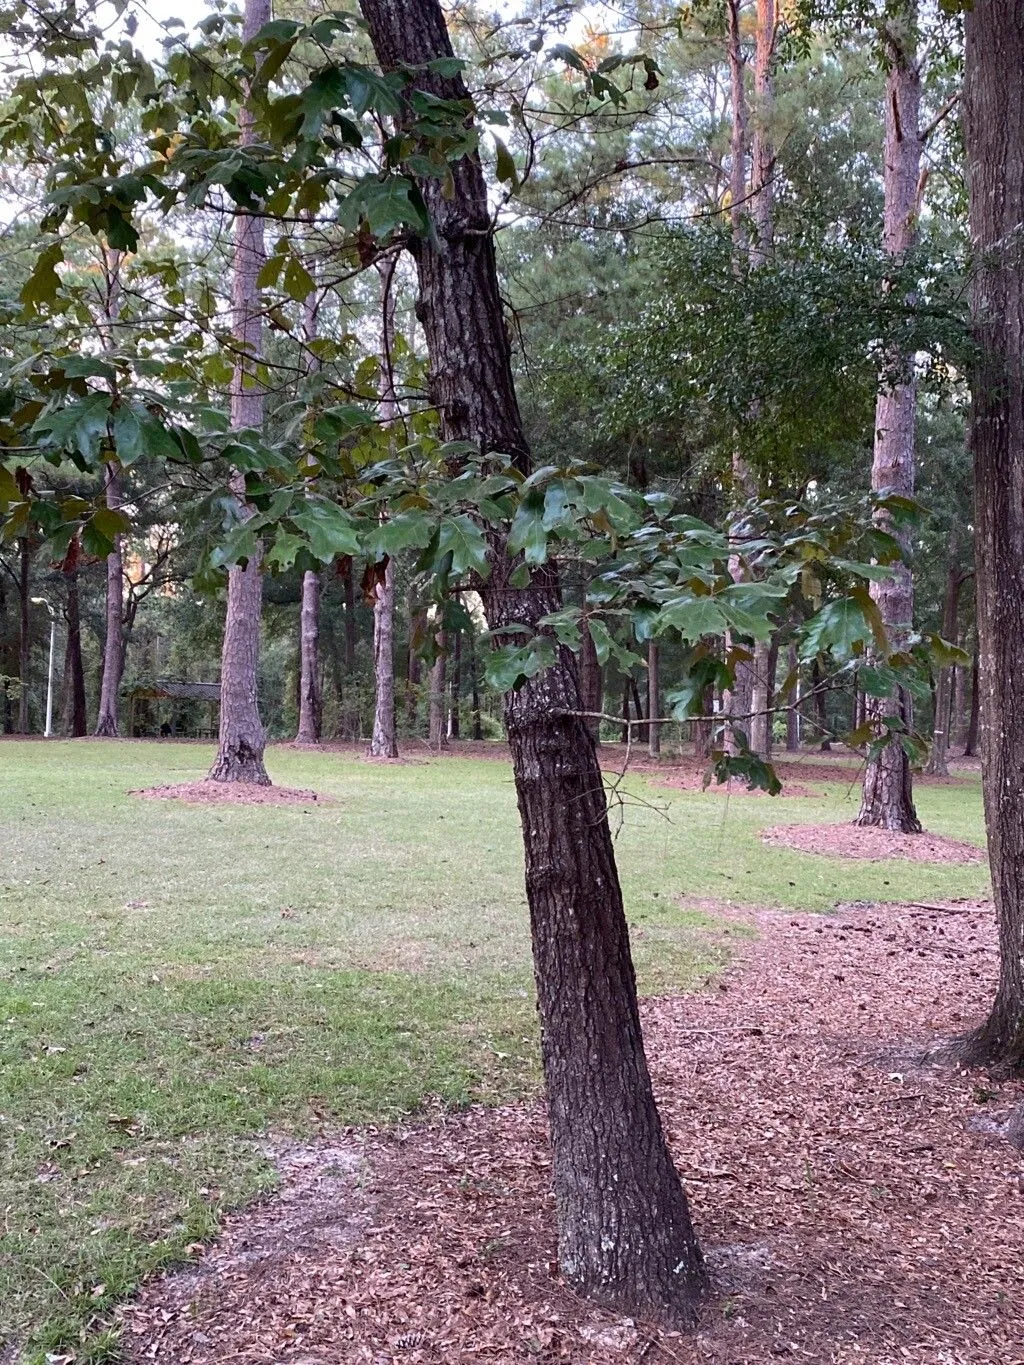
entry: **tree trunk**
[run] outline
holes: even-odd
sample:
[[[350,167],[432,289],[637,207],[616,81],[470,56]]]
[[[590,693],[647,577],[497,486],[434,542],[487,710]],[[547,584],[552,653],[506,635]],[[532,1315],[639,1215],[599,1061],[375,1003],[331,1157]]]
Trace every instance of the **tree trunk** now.
[[[800,700],[799,661],[796,643],[790,643],[787,650],[787,666],[789,673],[796,673],[797,682],[789,699],[786,715],[786,751],[791,752],[798,752],[800,748],[800,715],[799,708]]]
[[[963,747],[966,741],[967,718],[965,713],[966,709],[965,669],[961,666],[954,666],[952,673],[951,709],[949,723],[950,747]]]
[[[393,559],[387,557],[382,575],[374,583],[373,657],[375,688],[375,706],[369,753],[372,757],[393,759],[398,757],[395,696],[394,655],[395,574]],[[380,418],[386,428],[391,428],[398,415],[392,368],[395,336],[395,301],[393,287],[396,258],[377,263],[382,288],[381,343]]]
[[[121,536],[114,537],[114,547],[106,561],[106,626],[99,708],[95,735],[116,738],[119,733],[119,695],[125,656],[125,642],[123,632],[123,562]],[[108,464],[106,468],[106,505],[112,509],[119,509],[122,501],[120,473],[117,465]]]
[[[579,667],[583,709],[590,714],[586,721],[587,727],[596,745],[600,743],[600,721],[599,716],[603,707],[603,673],[587,620],[583,618],[580,623],[581,641],[579,660]]]
[[[322,723],[322,696],[319,672],[319,650],[321,579],[317,572],[307,571],[303,574],[300,616],[300,660],[299,719],[296,742],[301,745],[316,745],[320,743]]]
[[[938,668],[935,691],[932,747],[927,768],[929,775],[948,776],[947,756],[950,744],[951,690],[952,681],[950,666]],[[949,543],[949,559],[944,600],[942,636],[946,641],[956,641],[960,589],[963,582],[963,575],[956,558],[956,528],[951,531]]]
[[[24,735],[29,733],[29,703],[30,681],[31,639],[30,599],[31,591],[30,581],[31,549],[29,537],[20,537],[19,542],[19,680],[20,684],[17,733]]]
[[[971,703],[964,748],[964,757],[971,757],[976,756],[979,744],[980,720],[980,690],[979,667],[979,651],[976,643],[972,658],[971,683]]]
[[[676,1323],[691,1323],[707,1278],[682,1186],[664,1140],[644,1054],[628,935],[596,751],[584,721],[576,656],[559,646],[554,664],[503,699],[524,841],[526,875],[551,1135],[561,1268],[576,1290],[621,1313]],[[436,236],[412,241],[420,285],[419,309],[431,362],[433,396],[444,440],[472,440],[483,452],[506,451],[523,471],[531,463],[513,385],[510,351],[498,286],[491,209],[479,159],[472,155],[454,163],[448,190],[434,177],[421,182]],[[439,0],[361,0],[376,55],[386,70],[452,56]],[[481,588],[488,624],[502,643],[513,626],[535,632],[541,619],[563,604],[554,567],[535,569],[524,589],[509,582],[515,566],[499,533],[492,534],[490,575]],[[419,78],[443,98],[468,99],[464,81],[432,74]]]
[[[418,705],[418,696],[421,677],[421,659],[416,647],[416,642],[424,627],[423,613],[414,611],[412,591],[407,597],[408,619],[407,686],[406,693],[406,724],[411,731],[415,725]]]
[[[87,733],[86,697],[84,668],[82,655],[79,575],[76,555],[64,572],[66,595],[65,613],[67,632],[65,659],[65,732],[73,737],[84,737]]]
[[[235,565],[229,569],[226,619],[222,651],[219,750],[208,776],[210,780],[271,785],[264,764],[265,734],[258,707],[258,669],[262,604],[262,547],[258,547],[245,566]],[[232,334],[237,352],[231,387],[231,423],[233,430],[263,426],[264,393],[257,374],[263,343],[258,275],[265,258],[263,218],[243,213],[236,218],[232,296]],[[271,17],[271,0],[244,0],[243,41],[249,41]],[[250,145],[258,139],[251,114],[243,107],[238,115],[242,145]],[[236,476],[231,483],[244,508],[244,480]]]
[[[632,731],[630,711],[630,680],[629,676],[624,676],[622,692],[622,725],[620,739],[621,744],[629,744],[632,737]]]
[[[916,243],[921,145],[919,128],[920,74],[915,45],[916,0],[907,0],[898,17],[890,21],[885,37],[889,63],[885,101],[884,206],[884,249],[899,262]],[[904,382],[886,382],[877,399],[871,485],[875,492],[888,490],[912,497],[914,489],[916,384],[912,376]],[[876,758],[866,763],[861,807],[855,823],[909,833],[922,831],[913,802],[910,760],[897,733]],[[892,650],[902,650],[913,625],[913,582],[910,567],[902,562],[893,566],[892,577],[870,583],[870,592],[878,607]],[[908,733],[912,726],[911,698],[904,688],[894,696],[867,700],[868,718],[880,724],[896,717]],[[904,532],[895,532],[906,554],[910,541]],[[893,530],[888,518],[882,517],[886,529]],[[908,358],[893,357],[899,364]]]
[[[436,642],[439,651],[429,673],[428,730],[428,741],[432,747],[439,749],[447,745],[447,731],[445,711],[446,691],[446,664],[444,631],[437,634]]]
[[[660,669],[659,648],[656,641],[650,640],[648,644],[648,751],[651,758],[659,758],[661,750],[661,726],[653,722],[660,717]]]
[[[971,308],[978,354],[972,385],[973,405],[969,437],[975,475],[977,625],[980,660],[983,793],[1000,953],[999,981],[991,1013],[985,1024],[966,1041],[966,1061],[1024,1070],[1024,821],[1020,812],[1024,790],[1024,497],[1024,191],[1024,0],[977,0],[966,16],[965,132],[973,261]]]

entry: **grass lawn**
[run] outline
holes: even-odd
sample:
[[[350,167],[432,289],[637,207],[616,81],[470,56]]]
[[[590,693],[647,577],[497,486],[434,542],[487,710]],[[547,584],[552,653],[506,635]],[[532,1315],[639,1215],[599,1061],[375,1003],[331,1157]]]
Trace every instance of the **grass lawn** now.
[[[378,767],[339,754],[273,749],[268,764],[276,781],[327,793],[334,804],[303,807],[199,807],[130,798],[127,789],[202,777],[213,749],[185,744],[3,741],[0,748],[0,1347],[18,1342],[28,1362],[70,1349],[81,1362],[116,1358],[116,1343],[104,1327],[105,1313],[145,1272],[187,1254],[187,1247],[214,1232],[219,1210],[267,1187],[272,1172],[260,1144],[270,1132],[310,1133],[325,1125],[391,1120],[435,1096],[450,1105],[515,1096],[536,1084],[536,1042],[517,812],[508,767],[499,761],[454,759]],[[846,818],[856,799],[844,783],[823,785],[820,800],[752,798],[672,791],[631,777],[616,841],[644,991],[698,987],[721,961],[697,914],[680,909],[677,894],[822,911],[838,900],[915,899],[982,892],[988,879],[983,868],[834,862],[761,846],[756,831],[764,824]],[[929,830],[982,842],[978,781],[920,790],[918,807]]]

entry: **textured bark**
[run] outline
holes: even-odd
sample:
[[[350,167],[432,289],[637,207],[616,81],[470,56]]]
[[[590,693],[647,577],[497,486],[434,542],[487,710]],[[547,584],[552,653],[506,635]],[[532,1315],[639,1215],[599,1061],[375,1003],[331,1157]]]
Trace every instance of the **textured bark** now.
[[[648,750],[651,757],[659,757],[661,750],[661,726],[652,722],[660,717],[660,670],[659,647],[655,640],[648,642]]]
[[[973,406],[969,437],[975,476],[977,625],[979,645],[983,792],[1000,952],[999,982],[991,1013],[985,1024],[967,1041],[966,1059],[1024,1071],[1024,493],[1024,85],[1024,0],[977,0],[966,14],[965,134],[974,271],[970,301],[978,356],[972,383]]]
[[[123,563],[121,539],[119,535],[114,538],[114,547],[106,561],[106,627],[99,709],[95,732],[97,736],[116,737],[119,733],[119,696],[125,656],[125,641],[123,631]],[[108,464],[106,468],[106,505],[112,509],[119,509],[122,501],[120,473],[116,465]]]
[[[425,628],[425,618],[422,611],[415,611],[413,594],[410,590],[407,598],[408,632],[406,706],[406,725],[411,730],[415,727],[422,669],[420,656],[416,648],[416,642]]]
[[[229,570],[226,622],[222,651],[219,750],[208,777],[213,781],[271,784],[264,765],[265,733],[259,712],[257,686],[262,599],[262,548],[250,557],[245,567],[235,566]],[[257,276],[265,258],[263,220],[255,215],[242,214],[236,219],[232,292],[232,333],[237,353],[231,388],[231,424],[234,429],[262,426],[264,412],[264,393],[256,372],[262,352],[262,324]],[[243,40],[250,40],[271,17],[271,0],[244,0]],[[242,143],[248,144],[257,140],[251,117],[243,107],[239,116]],[[244,482],[237,478],[232,483],[239,498],[244,498]]]
[[[949,725],[950,747],[963,747],[966,741],[967,720],[966,709],[966,670],[961,666],[954,666],[952,673],[951,715]]]
[[[84,737],[87,733],[86,693],[81,641],[81,624],[78,562],[72,562],[64,571],[66,602],[65,606],[66,638],[64,673],[65,700],[64,723],[65,733],[73,737]]]
[[[20,687],[18,713],[17,734],[29,734],[29,704],[31,651],[30,584],[31,546],[28,537],[21,537],[19,541],[19,677]]]
[[[321,578],[315,571],[306,571],[303,575],[300,614],[300,650],[299,719],[296,742],[303,745],[318,745],[321,738],[322,716],[322,700],[319,659]]]
[[[394,634],[395,590],[393,561],[388,557],[383,574],[374,585],[374,604],[373,658],[375,686],[375,707],[370,746],[370,756],[381,758],[398,758],[394,666]],[[378,264],[382,290],[380,417],[388,428],[395,422],[398,413],[391,366],[395,340],[395,303],[393,287],[395,261],[394,257]]]
[[[935,686],[933,736],[927,771],[931,775],[948,776],[947,757],[950,745],[952,669],[947,666],[938,668]],[[956,640],[960,590],[965,577],[956,559],[957,545],[955,528],[950,534],[949,555],[943,610],[942,638],[951,642]]]
[[[734,243],[742,248],[746,243],[746,229],[745,216],[747,192],[747,104],[745,86],[745,61],[741,39],[741,16],[742,0],[726,0],[727,40],[727,55],[730,78],[730,94],[732,118],[730,146],[730,220]]]
[[[894,260],[901,260],[916,241],[920,166],[922,145],[919,131],[920,75],[913,32],[916,21],[916,0],[909,0],[885,34],[889,64],[885,104],[884,190],[884,249]],[[914,489],[916,384],[911,377],[907,382],[887,383],[877,396],[871,486],[876,493],[886,490],[912,496]],[[922,830],[914,807],[909,757],[896,735],[876,758],[866,763],[861,806],[855,823],[909,833]],[[909,565],[900,562],[890,578],[871,583],[870,591],[878,607],[892,650],[902,649],[913,625],[913,582]],[[912,726],[911,698],[903,688],[893,697],[868,699],[868,719],[900,718],[908,731]],[[902,532],[899,537],[905,552],[909,550],[909,540]]]
[[[527,885],[553,1156],[561,1270],[577,1290],[620,1312],[679,1323],[690,1322],[707,1279],[683,1192],[663,1137],[643,1048],[629,940],[596,751],[583,719],[578,667],[574,653],[558,647],[555,664],[505,697],[505,717],[524,839]],[[419,309],[431,362],[432,395],[445,439],[469,439],[486,451],[505,451],[527,470],[530,456],[518,411],[496,271],[490,207],[479,159],[471,157],[455,163],[450,198],[436,179],[422,184],[437,237],[412,243],[420,285]],[[452,54],[438,0],[361,0],[377,57],[387,70]],[[499,536],[491,546],[491,575],[481,589],[489,626],[499,635],[512,626],[534,631],[543,615],[558,610],[563,600],[553,568],[537,569],[524,589],[509,582],[514,566]],[[461,78],[428,78],[436,94],[463,99],[467,93]]]
[[[480,703],[478,670],[475,643],[475,631],[471,628],[467,634],[469,674],[470,678],[472,723],[472,738],[476,741],[482,740],[483,736]]]

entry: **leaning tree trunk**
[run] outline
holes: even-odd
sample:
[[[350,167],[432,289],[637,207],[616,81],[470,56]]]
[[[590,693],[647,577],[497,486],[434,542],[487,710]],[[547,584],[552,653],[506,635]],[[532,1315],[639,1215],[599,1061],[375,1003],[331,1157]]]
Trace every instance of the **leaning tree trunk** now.
[[[916,25],[916,0],[908,0],[885,34],[889,61],[885,106],[884,188],[884,247],[889,256],[900,262],[916,242],[921,148],[919,113],[921,82],[913,30]],[[914,486],[916,384],[912,377],[885,383],[877,398],[871,485],[875,492],[891,491],[912,497]],[[922,831],[913,802],[910,760],[898,732],[865,767],[861,807],[855,823],[909,833]],[[892,576],[869,585],[893,650],[902,649],[911,630],[913,614],[913,582],[910,567],[902,561],[893,567]],[[908,733],[912,722],[910,695],[901,687],[892,697],[868,699],[868,719],[880,725],[895,718]],[[903,532],[895,532],[906,554],[910,541]],[[913,364],[910,357],[892,357],[901,368]],[[886,529],[893,530],[888,518],[882,517]]]
[[[977,0],[966,14],[965,134],[974,271],[971,302],[978,356],[972,383],[973,406],[969,437],[974,462],[975,494],[977,623],[980,658],[983,791],[1000,953],[999,981],[991,1015],[966,1044],[966,1059],[1024,1071],[1024,596],[1024,146],[1024,0]]]
[[[372,757],[391,759],[398,758],[394,663],[395,572],[393,559],[388,556],[374,586],[373,659],[375,687],[375,706],[369,753]],[[394,277],[397,258],[377,263],[382,288],[381,341],[380,419],[388,430],[392,427],[398,416],[393,370],[395,319]]]
[[[95,734],[104,737],[117,737],[119,733],[119,695],[125,655],[125,644],[123,630],[123,562],[121,536],[115,535],[113,548],[106,560],[106,627],[99,709]],[[108,508],[119,509],[122,501],[119,467],[111,463],[106,467],[106,501]]]
[[[664,1140],[644,1053],[627,927],[595,747],[584,720],[577,659],[559,645],[553,665],[505,696],[504,709],[522,828],[549,1118],[562,1271],[577,1290],[622,1313],[680,1323],[691,1323],[707,1278],[682,1186]],[[412,242],[420,289],[419,308],[432,367],[432,391],[444,440],[472,440],[484,451],[506,452],[526,471],[530,459],[513,386],[510,350],[498,285],[490,207],[480,161],[474,154],[454,163],[448,189],[433,177],[422,182],[435,234]],[[452,56],[439,0],[361,0],[373,46],[385,71]],[[488,622],[499,641],[537,631],[542,617],[561,608],[562,598],[554,567],[535,569],[526,588],[511,583],[514,567],[501,534],[493,534],[490,573],[481,590]],[[469,99],[462,78],[427,74],[417,78],[442,98]]]
[[[235,565],[229,570],[226,620],[222,651],[219,750],[208,776],[211,780],[271,785],[264,763],[265,733],[258,707],[258,670],[262,599],[262,547],[258,547],[245,566]],[[231,424],[234,429],[263,426],[264,394],[256,372],[262,353],[262,319],[260,309],[258,276],[265,257],[263,219],[257,214],[240,213],[236,220],[232,293],[233,320],[232,333],[237,352],[231,391]],[[243,41],[249,41],[271,17],[271,0],[244,0]],[[251,114],[243,106],[239,116],[241,142],[246,146],[258,140]],[[244,506],[244,479],[234,477],[233,489]]]

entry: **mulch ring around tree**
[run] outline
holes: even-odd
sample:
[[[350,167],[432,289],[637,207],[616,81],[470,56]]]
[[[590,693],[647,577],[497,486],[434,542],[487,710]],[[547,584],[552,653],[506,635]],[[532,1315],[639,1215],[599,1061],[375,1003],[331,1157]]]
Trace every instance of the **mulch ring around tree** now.
[[[219,804],[301,806],[330,804],[330,799],[311,790],[237,782],[219,782],[204,780],[196,782],[167,785],[130,791],[129,794],[145,799],[175,799],[191,804]]]
[[[906,834],[874,827],[862,827],[849,822],[839,823],[783,825],[762,830],[760,837],[765,844],[832,858],[860,859],[874,861],[894,859],[947,864],[964,864],[985,862],[986,851],[969,843],[929,833]]]
[[[227,1219],[221,1238],[193,1268],[150,1281],[122,1315],[128,1360],[193,1365],[307,1365],[541,1361],[583,1365],[760,1365],[776,1359],[885,1365],[1011,1365],[1024,1359],[1024,1220],[1021,1155],[1003,1136],[1024,1095],[1024,1086],[927,1062],[928,1051],[980,1017],[995,987],[996,955],[991,909],[963,904],[872,907],[830,917],[750,911],[758,938],[738,941],[743,956],[705,993],[646,1002],[645,1029],[661,1113],[716,1283],[696,1336],[686,1337],[613,1316],[577,1299],[558,1278],[545,1122],[540,1103],[443,1115],[391,1130],[329,1132],[312,1144],[277,1143],[280,1193]],[[736,911],[719,912],[722,931],[738,923]]]

